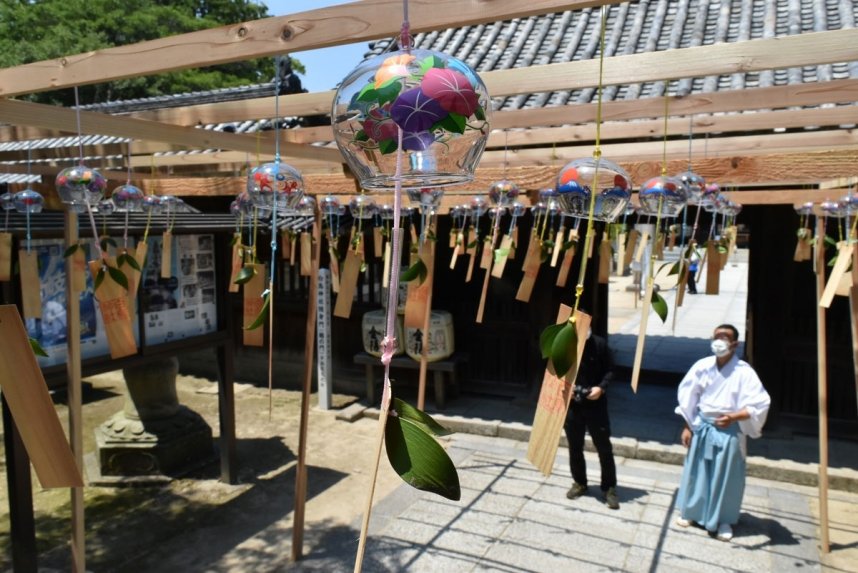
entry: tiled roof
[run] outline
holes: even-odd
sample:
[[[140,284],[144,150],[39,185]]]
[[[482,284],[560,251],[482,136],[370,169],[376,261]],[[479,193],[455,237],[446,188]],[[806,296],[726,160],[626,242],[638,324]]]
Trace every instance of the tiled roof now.
[[[640,53],[856,27],[858,3],[847,0],[641,0],[609,6],[606,28],[605,56]],[[418,34],[413,39],[414,47],[439,51],[463,60],[478,72],[590,59],[599,57],[599,7]],[[681,79],[669,82],[668,93],[674,95],[785,85],[858,77],[858,62]],[[495,109],[510,110],[595,101],[596,89],[581,89],[495,98]],[[602,94],[604,100],[631,100],[664,95],[665,81],[638,84],[607,86]],[[391,49],[391,39],[374,42],[370,53],[374,55]]]

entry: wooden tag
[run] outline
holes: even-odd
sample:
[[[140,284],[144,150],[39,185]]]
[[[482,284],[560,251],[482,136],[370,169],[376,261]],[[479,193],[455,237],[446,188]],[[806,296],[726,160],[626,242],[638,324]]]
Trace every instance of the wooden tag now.
[[[449,267],[451,270],[455,268],[456,261],[460,253],[463,249],[464,236],[461,230],[457,235],[453,249],[450,265]]]
[[[312,276],[312,234],[303,231],[300,236],[301,251],[300,258],[300,276]]]
[[[466,274],[465,282],[467,283],[471,281],[473,275],[473,271],[475,264],[476,254],[473,250],[470,254],[469,259],[468,266]]]
[[[473,226],[468,229],[465,253],[465,254],[472,255],[476,254],[477,241],[475,229]]]
[[[518,231],[518,227],[514,227],[512,231],[512,244],[510,247],[508,258],[510,260],[514,260],[518,243],[518,239],[519,235]]]
[[[374,254],[375,258],[381,258],[383,255],[383,249],[384,241],[381,227],[373,227],[373,238]]]
[[[289,251],[289,257],[290,265],[293,266],[297,263],[296,253],[297,241],[293,240],[290,240]]]
[[[36,318],[42,318],[42,305],[40,287],[40,279],[38,271],[38,256],[35,250],[28,252],[23,249],[19,251],[19,276],[21,288],[22,306],[22,314],[25,319]]]
[[[800,229],[804,233],[803,237],[798,237],[798,238],[794,255],[794,261],[799,262],[811,260],[812,256],[811,252],[811,243],[809,239],[812,235],[811,229],[807,228]]]
[[[12,259],[12,234],[4,232],[0,234],[0,281],[8,281],[11,279]]]
[[[625,243],[628,236],[624,233],[619,234],[617,243],[618,247],[617,260],[618,262],[615,274],[618,276],[623,276],[624,272],[624,268],[625,254],[626,250],[625,247]]]
[[[612,265],[612,247],[607,233],[603,233],[599,249],[599,261],[598,284],[608,284]]]
[[[595,230],[593,230],[592,233],[591,238],[589,242],[587,257],[588,259],[592,259],[593,254],[594,250],[595,240]]]
[[[623,272],[630,266],[633,257],[635,253],[636,247],[640,237],[640,232],[634,229],[630,231],[628,238],[628,242],[625,248],[624,254],[622,258]]]
[[[448,238],[449,236],[449,247],[452,249],[456,246],[457,242],[458,234],[459,234],[458,230],[454,228],[450,232]]]
[[[676,298],[675,299],[675,307],[681,307],[683,303],[686,289],[689,272],[690,272],[689,265],[685,263],[683,259],[680,259],[680,277],[678,281]],[[675,313],[674,318],[675,320]]]
[[[87,267],[86,254],[83,248],[79,247],[69,258],[69,267],[71,272],[72,288],[74,292],[81,293],[86,289],[86,277]]]
[[[243,266],[243,252],[244,248],[241,244],[240,239],[240,234],[235,234],[235,241],[232,246],[230,278],[229,281],[228,292],[234,293],[240,291],[240,285],[233,282],[239,272]]]
[[[28,455],[43,488],[58,488],[83,487],[83,480],[68,443],[36,358],[30,346],[24,325],[14,305],[1,305],[0,310],[0,339],[4,340],[0,348],[0,385],[15,422]]]
[[[95,297],[99,304],[99,309],[104,325],[111,356],[114,359],[136,354],[137,350],[132,328],[131,314],[128,303],[128,291],[112,279],[106,271],[104,276],[98,288],[94,290]],[[93,260],[88,263],[94,281],[102,267],[102,260]],[[115,267],[115,260],[107,260],[110,266]]]
[[[331,288],[333,293],[339,293],[340,289],[340,280],[339,263],[335,249],[331,246],[329,246],[331,280]]]
[[[520,301],[525,302],[529,302],[541,263],[540,259],[541,249],[539,238],[535,235],[531,235],[523,268],[524,274],[515,298]]]
[[[644,231],[640,235],[636,251],[634,256],[634,260],[641,264],[644,255],[649,237],[648,231]]]
[[[334,316],[344,318],[349,318],[355,293],[362,260],[360,255],[350,248],[346,254],[344,267],[340,282],[340,288],[334,310]]]
[[[165,231],[162,240],[162,252],[160,278],[170,278],[172,270],[171,268],[172,246],[172,235],[170,231]]]
[[[710,240],[707,244],[707,249],[706,256],[707,260],[706,273],[706,285],[705,294],[710,295],[715,295],[719,294],[720,281],[721,259],[715,241]]]
[[[848,267],[852,260],[852,255],[854,246],[845,241],[840,243],[837,259],[831,272],[827,283],[820,299],[819,305],[824,308],[829,308],[832,301],[837,291],[841,281]],[[846,278],[850,281],[846,284],[847,292],[851,284],[851,277]]]
[[[677,235],[676,231],[671,230],[669,233],[668,242],[668,250],[672,252],[675,248],[676,244],[676,235]]]
[[[543,379],[528,446],[527,459],[545,475],[549,476],[553,467],[558,447],[561,430],[565,422],[574,384],[577,374],[577,368],[571,369],[564,378],[559,378],[554,372],[553,366],[549,361]],[[575,324],[578,335],[577,363],[580,364],[591,320],[589,315],[577,311]],[[558,315],[557,323],[568,319],[572,310],[569,306],[561,305]]]
[[[246,265],[255,269],[255,273],[253,277],[243,285],[243,316],[242,320],[243,342],[244,346],[251,346],[260,347],[264,345],[264,334],[266,330],[265,325],[255,329],[249,330],[243,327],[250,326],[260,313],[264,305],[264,300],[262,295],[265,285],[265,265],[261,264]],[[268,310],[273,313],[273,308]]]
[[[434,263],[434,241],[426,241],[422,246],[420,250],[420,256],[427,268],[427,276],[423,283],[418,286],[416,280],[408,283],[405,307],[404,324],[404,328],[418,328],[422,330],[431,291],[433,281]],[[415,259],[412,259],[412,264]]]
[[[481,257],[479,267],[482,269],[488,269],[491,267],[494,249],[491,243],[491,236],[485,238],[483,242],[482,249]]]
[[[565,251],[563,260],[560,266],[556,283],[556,286],[562,288],[566,286],[568,279],[568,277],[577,248],[577,243],[573,242],[567,250]]]
[[[491,272],[491,276],[497,278],[501,278],[507,261],[509,257],[509,252],[512,246],[513,240],[510,235],[504,235],[501,240],[501,243],[499,249],[500,252],[495,256],[495,260]]]
[[[559,255],[562,250],[563,242],[566,240],[565,227],[561,226],[558,231],[556,240],[552,250],[552,256],[550,265],[552,268],[556,267],[557,263],[559,259]]]
[[[291,235],[289,231],[285,230],[281,232],[281,256],[283,260],[290,260],[292,255],[292,242]],[[240,241],[240,234],[237,234],[239,239]]]
[[[641,307],[641,316],[631,379],[631,385],[634,393],[638,392],[637,391],[647,328],[648,320],[650,312],[654,282],[652,278],[647,278],[645,293]]]
[[[384,246],[383,267],[382,288],[388,288],[389,286],[390,272],[391,242],[386,242]]]
[[[411,224],[413,225],[410,225],[410,231],[411,243],[413,244],[417,244],[419,239],[418,236],[416,229],[416,225]]]
[[[657,239],[654,245],[654,253],[656,260],[664,260],[664,253],[665,237],[663,233],[659,232],[657,235]]]

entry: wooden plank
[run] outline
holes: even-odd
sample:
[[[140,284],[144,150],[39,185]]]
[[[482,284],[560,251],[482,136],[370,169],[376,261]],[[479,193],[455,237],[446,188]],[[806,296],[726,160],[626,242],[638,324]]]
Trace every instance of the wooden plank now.
[[[648,277],[646,281],[645,295],[642,301],[640,325],[637,339],[631,381],[631,386],[634,393],[637,393],[640,373],[642,365],[643,352],[645,344],[646,333],[650,311],[654,282],[652,277]],[[643,236],[646,236],[646,231]]]
[[[820,181],[818,185],[819,189],[828,189],[849,188],[858,184],[858,176],[853,176],[849,177],[843,177],[825,181]]]
[[[131,310],[128,305],[127,290],[112,279],[109,273],[105,272],[104,277],[99,286],[94,292],[103,321],[110,351],[111,358],[115,359],[136,354],[137,350],[136,342],[133,334],[131,318]],[[91,275],[95,278],[102,268],[103,260],[93,260],[88,263]],[[112,267],[116,267],[115,259],[110,258],[106,262]]]
[[[12,234],[7,232],[0,232],[0,281],[10,281],[12,274]]]
[[[399,34],[402,21],[401,0],[365,0],[286,16],[272,17],[138,43],[37,62],[0,70],[0,96],[11,96],[191,68],[297,52],[341,44],[363,42]],[[409,10],[412,34],[433,30],[617,3],[617,0],[532,0],[525,3],[518,0],[493,0],[490,5],[478,0],[411,0]]]
[[[274,140],[262,140],[250,135],[198,129],[191,127],[165,124],[146,120],[115,116],[95,112],[81,111],[80,133],[106,135],[172,143],[194,147],[228,149],[250,153],[262,152],[271,154],[275,152]],[[9,123],[47,128],[77,129],[77,116],[75,110],[54,106],[14,100],[0,100],[0,121]],[[283,157],[297,157],[342,163],[342,157],[337,149],[308,146],[281,141],[280,150]]]
[[[20,248],[18,257],[19,261],[19,273],[22,314],[25,319],[42,317],[42,304],[40,288],[40,279],[38,269],[38,259],[36,251],[29,251]]]
[[[0,337],[3,341],[0,351],[0,383],[4,399],[8,404],[31,461],[43,488],[73,487],[83,487],[83,479],[70,449],[37,361],[28,341],[28,336],[18,311],[14,305],[1,305],[0,310]]]
[[[816,276],[816,289],[817,299],[820,303],[816,305],[817,326],[817,368],[818,390],[818,424],[819,446],[818,483],[820,531],[820,550],[824,553],[830,552],[829,533],[828,497],[828,418],[827,389],[828,385],[827,370],[826,310],[821,302],[825,285],[825,272],[826,264],[824,251],[825,221],[821,218],[817,218],[816,235],[817,239],[814,250],[814,269]]]
[[[260,347],[264,346],[264,327],[259,327],[250,331],[246,328],[257,318],[263,307],[264,301],[262,297],[262,293],[265,287],[265,265],[261,264],[246,265],[256,270],[254,276],[247,282],[243,286],[243,316],[242,320],[243,342],[244,346],[251,346]]]
[[[334,316],[342,318],[349,318],[355,292],[362,259],[360,254],[349,248],[346,253],[343,271],[340,283],[340,291],[337,297],[333,314]]]
[[[549,361],[543,379],[528,446],[527,459],[545,475],[549,476],[553,467],[557,451],[560,432],[564,424],[578,371],[577,367],[572,369],[561,379],[555,374],[553,366]],[[580,364],[587,338],[587,334],[591,321],[591,316],[576,310],[575,320],[576,330],[578,335],[577,364]],[[568,319],[572,310],[570,306],[560,305],[557,323]]]
[[[706,257],[706,281],[705,294],[710,295],[719,295],[720,285],[721,257],[715,241],[711,240],[707,244]]]
[[[820,297],[819,305],[827,309],[830,307],[837,290],[839,284],[853,258],[853,252],[855,245],[848,242],[844,241],[839,248],[837,260],[831,272],[827,283]]]
[[[424,291],[417,296],[422,300],[422,309],[423,315],[421,328],[423,335],[420,354],[418,384],[417,409],[421,411],[425,410],[425,402],[426,382],[428,371],[428,359],[431,342],[431,317],[434,277],[435,247],[437,241],[425,240],[420,251],[427,269],[426,278],[421,286],[415,290]],[[436,408],[442,408],[443,404],[438,403],[438,390],[436,386]],[[408,328],[408,309],[406,304],[405,328]],[[440,382],[436,379],[435,384],[444,384],[443,378]],[[432,228],[433,235],[436,229]]]
[[[532,293],[541,264],[540,256],[541,248],[541,242],[535,233],[531,233],[529,239],[528,247],[522,269],[524,274],[518,290],[515,299],[524,302],[529,302],[531,297]]]

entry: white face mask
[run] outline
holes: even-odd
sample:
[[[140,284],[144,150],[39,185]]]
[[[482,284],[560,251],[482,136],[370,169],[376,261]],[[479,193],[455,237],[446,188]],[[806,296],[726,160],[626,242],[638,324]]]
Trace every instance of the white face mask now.
[[[713,354],[717,357],[723,357],[730,353],[730,346],[728,342],[722,339],[716,339],[711,342],[711,350]]]

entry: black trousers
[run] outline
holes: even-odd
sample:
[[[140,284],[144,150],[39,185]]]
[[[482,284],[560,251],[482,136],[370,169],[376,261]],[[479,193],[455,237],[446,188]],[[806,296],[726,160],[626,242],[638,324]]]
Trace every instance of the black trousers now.
[[[601,489],[604,491],[617,485],[616,468],[610,438],[610,424],[606,400],[603,396],[596,403],[584,405],[571,404],[564,428],[569,445],[570,463],[571,474],[575,482],[583,485],[587,485],[586,465],[584,455],[584,446],[585,432],[588,431],[598,453],[601,467]]]
[[[697,271],[690,271],[690,269],[688,273],[687,282],[688,292],[695,294],[697,293],[697,289],[696,285],[695,278]]]

